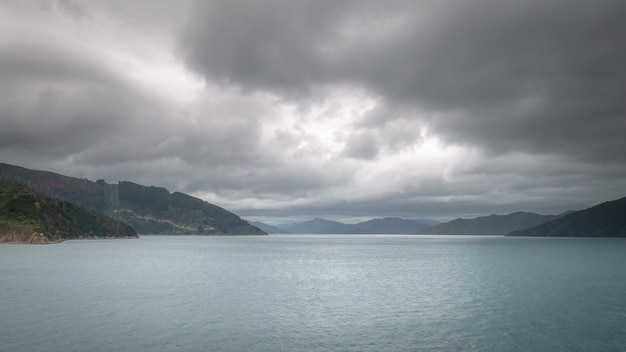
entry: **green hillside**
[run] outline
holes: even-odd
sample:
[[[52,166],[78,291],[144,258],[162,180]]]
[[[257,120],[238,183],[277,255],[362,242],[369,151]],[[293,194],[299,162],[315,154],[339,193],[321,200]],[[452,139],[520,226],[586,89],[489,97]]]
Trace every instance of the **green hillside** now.
[[[570,213],[555,220],[541,224],[537,226],[513,232],[509,235],[518,236],[538,236],[561,237],[626,237],[626,198],[622,198],[617,200],[605,202],[587,209]]]
[[[516,230],[527,228],[557,218],[557,216],[542,215],[524,212],[518,212],[505,215],[492,215],[480,217],[473,219],[457,219],[444,223],[439,224],[419,230],[419,233],[424,234],[464,235],[504,235]]]
[[[39,243],[57,242],[64,239],[126,237],[137,237],[137,233],[129,226],[109,217],[68,202],[44,196],[28,189],[21,185],[7,181],[0,181],[0,242]]]
[[[0,163],[0,179],[10,180],[24,185],[28,188],[54,198],[62,199],[120,220],[128,224],[139,233],[148,234],[196,234],[219,235],[265,235],[265,233],[229,211],[204,201],[179,192],[170,193],[166,188],[139,185],[131,182],[122,181],[117,184],[108,184],[102,180],[94,181],[61,175],[50,172],[33,170]]]
[[[166,188],[142,186],[131,182],[119,182],[119,204],[115,210],[116,215],[142,233],[195,234],[261,235],[265,233],[243,220],[238,216],[222,208],[204,201],[179,192],[170,193]]]

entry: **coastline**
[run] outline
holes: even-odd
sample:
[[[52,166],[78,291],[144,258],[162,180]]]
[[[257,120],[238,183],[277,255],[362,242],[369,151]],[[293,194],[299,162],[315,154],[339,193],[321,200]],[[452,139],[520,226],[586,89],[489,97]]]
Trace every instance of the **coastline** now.
[[[72,238],[55,238],[51,239],[40,233],[33,232],[30,234],[22,232],[7,232],[9,233],[0,234],[0,244],[57,244],[69,240],[96,240],[103,239],[101,240],[114,239],[139,239],[139,235],[131,236],[88,236]]]
[[[29,233],[25,231],[9,231],[0,235],[0,243],[19,244],[53,244],[62,242],[64,239],[60,238],[56,239],[51,239],[47,237],[41,233],[33,232]]]

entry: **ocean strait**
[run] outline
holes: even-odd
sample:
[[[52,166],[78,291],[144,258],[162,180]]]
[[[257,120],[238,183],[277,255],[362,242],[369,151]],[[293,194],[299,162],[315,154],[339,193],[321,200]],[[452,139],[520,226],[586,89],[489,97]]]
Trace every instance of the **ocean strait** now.
[[[626,239],[554,238],[524,238],[473,236],[328,235],[273,235],[254,237],[146,236],[133,240],[82,240],[49,245],[1,244],[0,248],[0,352],[222,351],[626,351]]]

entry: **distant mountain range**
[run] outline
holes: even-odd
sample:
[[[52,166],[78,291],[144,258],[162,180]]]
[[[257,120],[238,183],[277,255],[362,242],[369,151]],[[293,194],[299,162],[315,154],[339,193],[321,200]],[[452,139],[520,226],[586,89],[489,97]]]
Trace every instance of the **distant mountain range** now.
[[[504,235],[514,231],[528,228],[555,219],[559,216],[551,215],[542,215],[525,212],[517,212],[506,215],[492,215],[480,217],[473,219],[464,219],[460,218],[447,222],[424,228],[420,230],[420,234],[464,235]]]
[[[432,222],[422,222],[415,220],[411,220],[392,217],[388,217],[384,218],[379,218],[351,225],[345,233],[364,234],[412,234],[418,232],[423,228],[432,225]]]
[[[512,232],[510,235],[515,236],[539,236],[562,237],[626,237],[626,197],[621,199],[605,202],[587,209],[570,213],[551,221],[540,224],[534,227]]]
[[[326,220],[324,219],[317,218],[310,220],[299,223],[294,224],[286,228],[287,233],[298,234],[342,234],[346,232],[350,226],[350,225],[335,221]]]
[[[75,204],[42,195],[14,182],[0,180],[0,242],[31,243],[52,243],[67,239],[90,238],[137,238],[137,234],[130,226],[107,216],[86,209]]]
[[[244,221],[238,216],[220,207],[179,192],[170,193],[167,189],[153,186],[148,187],[121,180],[118,184],[109,184],[100,179],[96,182],[85,179],[76,178],[45,171],[32,170],[16,166],[0,163],[0,179],[18,183],[31,190],[53,198],[76,204],[95,212],[117,219],[131,226],[136,232],[146,234],[196,234],[219,235],[265,235],[266,233]]]
[[[284,229],[261,222],[257,221],[249,221],[250,224],[256,227],[269,234],[285,234],[287,233]]]
[[[600,237],[626,237],[626,198],[606,202],[584,210],[558,215],[542,215],[524,212],[518,212],[506,215],[492,215],[469,219],[458,219],[439,224],[426,220],[411,220],[387,217],[351,224],[321,219],[315,219],[283,227],[272,226],[259,222],[249,223],[225,209],[179,192],[170,193],[167,189],[153,186],[148,187],[121,180],[118,184],[109,184],[102,180],[92,181],[0,163],[0,210],[0,233],[4,234],[0,241],[55,241],[65,238],[124,236],[134,236],[138,233],[151,234],[261,235],[272,233],[318,234],[425,234],[470,235],[553,236]]]
[[[335,221],[327,220],[318,218],[290,225],[284,228],[268,225],[261,222],[254,222],[253,224],[258,227],[269,233],[312,234],[412,234],[417,232],[423,228],[432,225],[434,222],[426,220],[410,220],[398,218],[389,217],[385,218],[374,219],[356,224],[347,224]]]
[[[626,237],[626,198],[606,202],[584,210],[567,212],[559,215],[543,215],[526,212],[517,212],[505,215],[492,215],[468,219],[456,219],[445,223],[435,224],[426,220],[411,220],[396,218],[388,218],[376,219],[356,224],[348,224],[318,218],[283,227],[277,227],[259,223],[254,223],[269,233],[318,234],[425,234],[448,235],[500,235],[523,236],[588,237]]]

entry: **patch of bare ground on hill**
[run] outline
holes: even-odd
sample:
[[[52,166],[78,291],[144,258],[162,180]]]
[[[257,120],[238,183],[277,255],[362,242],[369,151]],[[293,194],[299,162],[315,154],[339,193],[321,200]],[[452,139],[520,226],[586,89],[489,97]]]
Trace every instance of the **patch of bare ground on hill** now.
[[[16,243],[39,244],[49,244],[58,243],[64,241],[61,239],[50,239],[44,235],[45,234],[24,230],[25,231],[15,230],[10,230],[0,234],[0,243]]]

